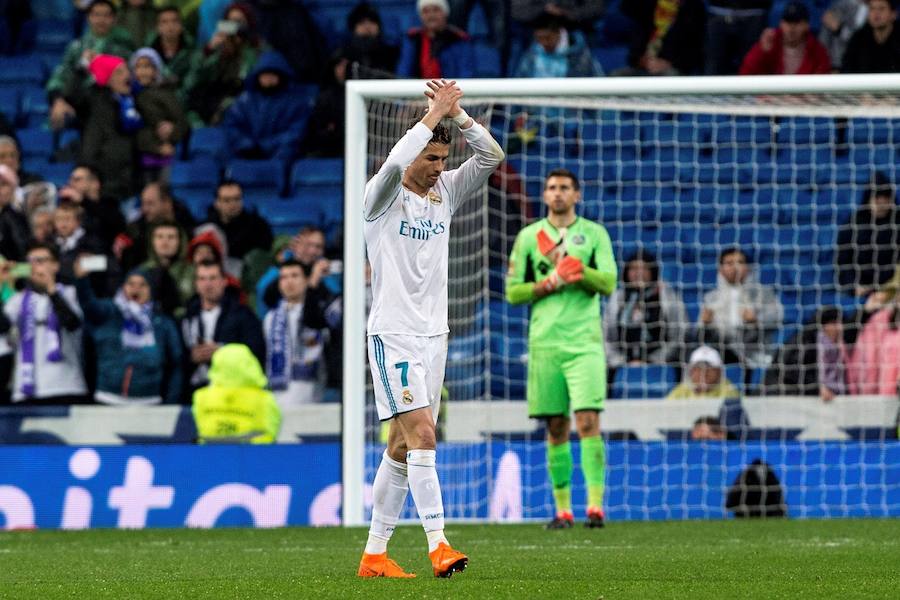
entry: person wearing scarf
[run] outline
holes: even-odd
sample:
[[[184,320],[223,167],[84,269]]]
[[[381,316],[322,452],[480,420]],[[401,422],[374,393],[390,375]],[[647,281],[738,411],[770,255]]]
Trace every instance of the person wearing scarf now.
[[[279,268],[279,278],[278,285],[281,298],[276,309],[266,314],[263,325],[266,343],[266,373],[270,386],[280,407],[285,408],[318,401],[321,395],[320,375],[324,345],[323,332],[327,326],[325,316],[315,302],[306,303],[307,280],[302,264],[293,260],[287,260]]]
[[[32,404],[70,404],[83,402],[87,390],[80,361],[81,349],[81,310],[73,288],[56,283],[56,278],[59,268],[59,260],[55,248],[45,244],[35,243],[30,246],[26,257],[31,268],[31,276],[24,289],[13,296],[4,306],[4,312],[17,332],[16,363],[13,393],[13,402]]]
[[[181,365],[182,351],[180,338],[174,322],[156,309],[147,272],[141,269],[131,271],[113,299],[97,299],[79,262],[75,263],[77,297],[83,307],[88,329],[96,348],[97,387],[94,398],[98,403],[110,405],[151,405],[164,403],[175,404],[180,400],[182,377]]]

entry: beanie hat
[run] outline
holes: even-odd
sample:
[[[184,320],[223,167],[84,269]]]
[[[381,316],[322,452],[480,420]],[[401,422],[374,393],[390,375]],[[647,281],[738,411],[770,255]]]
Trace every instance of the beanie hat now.
[[[123,283],[133,276],[138,276],[144,279],[150,289],[151,301],[154,295],[153,284],[150,273],[148,270],[142,267],[136,267],[128,272],[123,282]]]
[[[145,47],[139,49],[132,54],[129,60],[129,65],[133,72],[138,59],[145,58],[149,59],[156,69],[156,75],[155,80],[158,84],[163,79],[163,63],[161,57],[155,49],[149,47]]]
[[[105,54],[99,54],[91,62],[88,69],[98,85],[103,86],[107,85],[112,74],[119,66],[125,64],[125,60],[117,56]]]
[[[421,14],[422,9],[428,6],[435,6],[442,9],[444,13],[449,15],[450,12],[449,7],[447,0],[417,0],[417,11]]]
[[[0,180],[2,180],[14,187],[18,187],[19,182],[17,174],[9,167],[5,165],[0,164]]]

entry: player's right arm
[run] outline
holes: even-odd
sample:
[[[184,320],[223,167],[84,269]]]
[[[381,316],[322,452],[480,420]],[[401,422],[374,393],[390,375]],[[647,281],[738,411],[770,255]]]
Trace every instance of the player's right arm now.
[[[512,304],[523,304],[532,302],[534,298],[534,281],[526,281],[526,264],[529,259],[524,237],[525,229],[516,236],[509,260],[506,281],[506,297],[508,302]]]
[[[366,186],[364,201],[364,216],[366,220],[372,221],[384,214],[391,205],[399,196],[403,174],[405,170],[424,149],[432,138],[433,124],[430,128],[424,119],[410,129],[395,145],[379,170]]]

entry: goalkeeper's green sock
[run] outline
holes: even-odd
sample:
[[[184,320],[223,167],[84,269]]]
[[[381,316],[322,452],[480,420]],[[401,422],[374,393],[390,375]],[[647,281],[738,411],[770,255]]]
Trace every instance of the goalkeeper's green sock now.
[[[605,479],[605,443],[601,436],[581,438],[581,465],[587,486],[587,503],[588,507],[602,508]]]
[[[571,480],[573,469],[573,460],[569,441],[562,444],[556,445],[547,442],[547,453],[548,469],[553,490],[553,494],[557,512],[571,512]]]

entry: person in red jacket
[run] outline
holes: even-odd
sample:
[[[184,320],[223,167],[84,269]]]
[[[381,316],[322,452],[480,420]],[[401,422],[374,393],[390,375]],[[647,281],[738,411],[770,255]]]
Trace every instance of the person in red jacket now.
[[[754,45],[745,57],[739,70],[740,75],[828,74],[831,70],[831,63],[827,50],[810,31],[808,8],[801,2],[790,2],[785,6],[778,29],[770,28],[763,31],[759,41]]]

